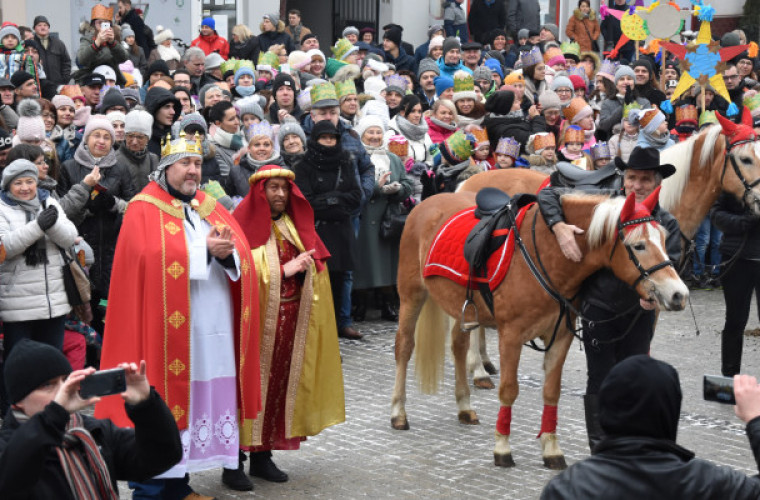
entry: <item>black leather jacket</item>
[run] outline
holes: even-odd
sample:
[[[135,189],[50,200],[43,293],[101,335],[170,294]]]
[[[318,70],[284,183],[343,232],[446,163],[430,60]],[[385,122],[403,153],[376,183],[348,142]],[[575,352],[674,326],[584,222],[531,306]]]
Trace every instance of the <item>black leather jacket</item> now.
[[[746,206],[736,200],[735,196],[728,194],[722,194],[712,207],[710,214],[713,223],[723,234],[720,246],[720,252],[727,257],[731,257],[741,249],[741,254],[739,258],[756,260],[760,260],[760,217],[752,214]]]
[[[695,458],[694,454],[670,440],[632,436],[606,438],[595,448],[593,456],[575,464],[551,480],[541,494],[541,500],[568,499],[611,499],[619,500],[658,499],[668,500],[677,498],[688,499],[760,499],[760,481],[757,476],[751,477],[725,466],[719,466],[704,460]],[[746,430],[755,460],[760,457],[760,418],[756,418],[748,423]]]
[[[586,280],[583,286],[581,294],[584,302],[616,314],[631,310],[639,301],[639,295],[631,286],[615,277],[611,270],[605,268],[597,272]],[[538,201],[541,212],[548,226],[552,227],[556,223],[565,221],[560,200],[561,195],[572,191],[571,183],[558,172],[554,172],[551,177],[551,186],[544,189],[538,193]],[[671,261],[679,263],[681,253],[680,230],[677,220],[673,216],[658,205],[652,213],[653,217],[667,230],[666,250]],[[616,173],[593,186],[577,186],[585,191],[594,191],[603,194],[623,195],[622,176]],[[634,308],[633,313],[639,311]]]

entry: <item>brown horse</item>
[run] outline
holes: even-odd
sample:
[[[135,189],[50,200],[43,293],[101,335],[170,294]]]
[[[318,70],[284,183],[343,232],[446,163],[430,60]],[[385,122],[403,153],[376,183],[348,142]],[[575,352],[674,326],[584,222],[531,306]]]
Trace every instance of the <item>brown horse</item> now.
[[[701,223],[722,191],[732,194],[739,200],[748,204],[756,214],[760,215],[760,186],[753,186],[760,177],[760,141],[732,144],[730,139],[740,125],[724,123],[723,127],[716,125],[710,126],[691,138],[667,149],[661,153],[661,162],[676,165],[676,174],[663,180],[660,196],[660,205],[675,216],[685,238],[692,239]],[[523,192],[534,193],[548,177],[544,174],[524,169],[509,169],[486,172],[475,175],[462,184],[459,190],[476,192],[485,187],[496,187],[510,194]],[[485,332],[482,327],[479,332],[472,331],[467,364],[475,385],[482,388],[494,388],[488,373],[496,373],[485,349]],[[751,127],[751,119],[745,115],[743,125]]]
[[[392,401],[391,423],[395,429],[404,430],[409,428],[405,407],[407,367],[416,344],[416,375],[423,392],[434,393],[441,381],[444,356],[446,315],[457,319],[451,331],[456,383],[455,394],[461,423],[478,424],[478,417],[471,407],[465,362],[465,356],[469,339],[460,329],[460,321],[471,322],[476,318],[471,308],[462,317],[462,306],[467,296],[467,288],[440,276],[423,277],[423,268],[429,249],[440,228],[454,213],[475,205],[475,193],[436,194],[411,211],[400,242],[400,253],[408,257],[399,262],[398,284],[401,306],[395,348],[396,376]],[[645,217],[657,201],[656,192],[633,214],[634,198],[622,199],[596,195],[572,194],[561,198],[567,221],[586,230],[578,241],[585,257],[579,264],[564,259],[554,238],[534,204],[525,215],[525,235],[535,229],[536,238],[524,238],[525,250],[534,261],[539,251],[549,279],[563,297],[574,297],[586,277],[603,267],[610,267],[617,277],[634,286],[642,298],[653,298],[665,309],[682,310],[688,297],[688,290],[671,266],[666,265],[665,236],[655,223],[642,221],[623,237],[623,231],[618,232],[620,223]],[[509,443],[511,408],[518,394],[517,370],[523,344],[538,337],[547,345],[552,341],[552,328],[558,315],[545,313],[557,309],[554,301],[541,287],[521,255],[515,255],[506,278],[493,292],[495,314],[491,315],[480,295],[475,296],[480,325],[498,328],[501,378],[499,389],[501,407],[497,423],[494,457],[496,466],[513,466]],[[545,466],[552,468],[565,468],[565,460],[556,438],[556,417],[560,391],[562,366],[573,336],[566,328],[561,328],[545,356],[544,407],[540,436]],[[656,266],[660,269],[646,276],[639,271],[639,267],[651,270]]]

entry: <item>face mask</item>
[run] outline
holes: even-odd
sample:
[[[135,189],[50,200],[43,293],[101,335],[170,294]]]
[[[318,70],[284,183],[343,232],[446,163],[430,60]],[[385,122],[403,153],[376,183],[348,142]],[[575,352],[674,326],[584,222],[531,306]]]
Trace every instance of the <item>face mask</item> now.
[[[251,86],[236,86],[235,89],[240,96],[247,97],[253,95],[255,91],[256,90],[254,85],[249,85]]]

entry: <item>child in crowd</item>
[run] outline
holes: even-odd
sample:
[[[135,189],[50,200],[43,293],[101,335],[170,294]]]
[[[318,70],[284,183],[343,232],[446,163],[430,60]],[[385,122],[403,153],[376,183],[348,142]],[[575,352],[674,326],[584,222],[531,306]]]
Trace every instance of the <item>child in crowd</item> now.
[[[486,130],[478,126],[470,125],[465,129],[466,133],[471,134],[475,139],[474,149],[471,158],[470,157],[471,164],[477,166],[482,171],[486,171],[492,168],[492,160],[490,157],[490,142]]]
[[[637,112],[641,130],[638,141],[638,146],[643,147],[653,147],[661,151],[675,144],[669,133],[666,117],[657,107],[648,109]]]
[[[583,151],[584,143],[584,131],[579,125],[569,125],[566,129],[563,135],[561,146],[558,156],[560,161],[567,161],[580,168],[586,170],[592,170],[592,162],[589,156]]]
[[[556,151],[556,142],[554,134],[547,132],[541,132],[531,136],[526,147],[528,154],[526,159],[532,170],[548,174],[553,173],[556,169],[557,158]]]
[[[591,157],[593,161],[593,169],[596,170],[603,168],[609,164],[612,158],[612,157],[608,143],[603,141],[599,141],[591,150]]]
[[[636,102],[624,106],[622,128],[616,133],[612,137],[609,142],[610,151],[613,157],[620,157],[623,161],[627,162],[633,149],[635,148],[638,142],[640,130],[636,111],[640,109],[640,105]]]
[[[520,145],[513,137],[501,137],[499,140],[495,153],[495,163],[494,168],[499,169],[507,169],[515,167],[517,158],[519,157]]]

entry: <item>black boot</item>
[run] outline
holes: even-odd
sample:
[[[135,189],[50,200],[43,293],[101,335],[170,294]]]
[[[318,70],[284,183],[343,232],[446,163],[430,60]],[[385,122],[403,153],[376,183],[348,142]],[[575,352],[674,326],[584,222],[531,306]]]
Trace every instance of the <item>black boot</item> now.
[[[271,451],[266,451],[262,452],[251,452],[250,457],[251,462],[250,465],[249,474],[252,476],[259,477],[271,482],[284,482],[288,481],[288,475],[277,467],[271,459],[272,454]]]
[[[589,446],[592,453],[594,449],[601,440],[603,433],[600,423],[599,416],[599,406],[598,397],[595,393],[590,395],[584,395],[584,408],[587,432],[589,441]]]
[[[245,475],[243,462],[246,460],[245,454],[241,451],[239,451],[239,465],[237,469],[233,470],[223,468],[222,480],[223,484],[229,488],[236,491],[249,491],[253,490],[253,482]]]
[[[366,315],[366,295],[364,291],[355,291],[352,296],[352,316],[353,320],[357,322],[361,322],[365,321]]]

